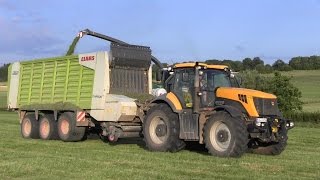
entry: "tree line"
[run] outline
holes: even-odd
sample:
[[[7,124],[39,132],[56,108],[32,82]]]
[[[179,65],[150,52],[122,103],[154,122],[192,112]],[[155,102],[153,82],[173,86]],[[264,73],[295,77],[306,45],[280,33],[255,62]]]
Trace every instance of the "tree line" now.
[[[271,73],[274,71],[281,71],[302,70],[315,70],[320,69],[320,56],[310,56],[304,57],[298,56],[300,57],[294,57],[287,63],[280,59],[276,60],[272,65],[268,64],[265,64],[263,60],[259,57],[254,57],[253,59],[249,58],[246,58],[241,61],[229,60],[220,60],[214,59],[206,60],[205,62],[209,64],[215,64],[226,65],[230,67],[233,71],[237,71],[239,72],[247,70],[255,70],[259,72],[260,73]]]
[[[0,67],[0,82],[6,82],[8,77],[8,68],[10,64],[4,64],[4,65]]]
[[[265,64],[263,60],[259,57],[254,57],[253,59],[249,58],[246,58],[241,61],[233,60],[226,60],[210,59],[205,61],[205,63],[211,64],[226,65],[230,67],[233,71],[237,71],[239,72],[249,70],[256,70],[257,72],[266,74],[267,73],[271,73],[275,71],[280,71],[303,70],[315,70],[320,69],[320,56],[307,56],[303,57],[301,56],[297,56],[299,57],[294,57],[287,63],[280,59],[276,60],[272,65],[268,64]],[[9,64],[4,64],[4,65],[0,67],[0,81],[7,81],[8,68]],[[153,70],[156,71],[157,67],[153,66]],[[165,67],[167,66],[166,62],[165,64],[164,62]]]

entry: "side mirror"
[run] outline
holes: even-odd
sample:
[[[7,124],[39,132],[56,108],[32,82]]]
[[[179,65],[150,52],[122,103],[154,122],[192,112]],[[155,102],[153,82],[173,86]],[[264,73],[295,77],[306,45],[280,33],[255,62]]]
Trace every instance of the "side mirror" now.
[[[160,70],[159,69],[156,73],[156,81],[161,81],[162,79],[162,71]]]

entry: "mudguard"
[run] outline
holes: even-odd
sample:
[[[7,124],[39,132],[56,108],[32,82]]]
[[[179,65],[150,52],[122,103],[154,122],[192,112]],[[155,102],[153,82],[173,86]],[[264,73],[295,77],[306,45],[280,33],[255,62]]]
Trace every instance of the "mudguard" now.
[[[220,105],[222,106],[218,106],[213,109],[217,111],[223,110],[227,112],[233,117],[242,117],[242,112],[238,109],[232,106],[226,105]]]
[[[177,113],[181,112],[182,108],[182,106],[179,100],[176,95],[171,92],[164,94],[157,97],[150,102],[153,103],[165,103],[169,105],[171,107],[172,111]]]

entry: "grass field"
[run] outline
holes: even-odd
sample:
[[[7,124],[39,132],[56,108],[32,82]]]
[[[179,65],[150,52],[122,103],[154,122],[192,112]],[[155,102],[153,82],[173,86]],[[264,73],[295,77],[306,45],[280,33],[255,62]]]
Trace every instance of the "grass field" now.
[[[293,71],[285,72],[282,74],[292,77],[292,82],[302,93],[302,99],[300,99],[304,102],[303,109],[305,111],[320,111],[320,70],[310,70],[306,71]]]
[[[251,154],[247,153],[242,157],[238,159],[230,158],[219,158],[208,155],[203,147],[197,148],[191,148],[175,153],[168,153],[150,152],[144,149],[144,143],[139,139],[127,140],[123,140],[116,144],[112,145],[105,143],[98,139],[89,139],[83,142],[71,143],[67,143],[59,141],[50,141],[23,139],[20,135],[19,124],[16,113],[2,111],[0,114],[0,179],[24,178],[29,179],[138,179],[254,179],[316,179],[320,177],[320,129],[316,128],[307,128],[297,127],[290,131],[287,149],[280,156],[267,156]]]

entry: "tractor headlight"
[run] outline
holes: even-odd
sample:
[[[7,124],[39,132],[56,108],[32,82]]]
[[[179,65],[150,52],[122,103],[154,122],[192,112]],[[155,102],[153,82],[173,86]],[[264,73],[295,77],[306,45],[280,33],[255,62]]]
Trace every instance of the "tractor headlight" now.
[[[255,123],[256,126],[260,127],[264,127],[267,121],[267,118],[256,118]]]
[[[294,126],[294,123],[292,122],[289,123],[291,128],[292,127]]]
[[[287,121],[286,126],[289,130],[290,129],[294,127],[294,122],[290,121]]]

